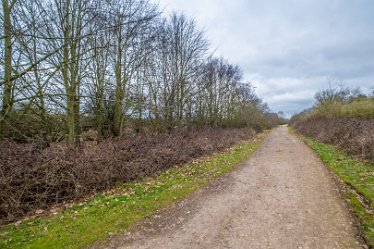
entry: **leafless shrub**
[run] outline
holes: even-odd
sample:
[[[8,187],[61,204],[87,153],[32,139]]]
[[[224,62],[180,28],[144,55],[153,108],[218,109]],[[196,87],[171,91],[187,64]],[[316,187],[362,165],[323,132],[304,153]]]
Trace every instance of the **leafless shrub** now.
[[[310,116],[312,117],[295,122],[293,125],[298,131],[321,142],[335,145],[351,154],[374,163],[374,119],[346,118],[330,118],[318,116]]]
[[[79,151],[70,149],[58,144],[52,144],[39,153],[30,153],[31,144],[19,144],[8,140],[1,144],[0,157],[0,223],[6,223],[14,220],[34,210],[47,208],[62,202],[81,198],[87,195],[110,188],[117,184],[132,181],[147,176],[153,176],[173,166],[182,164],[194,159],[229,147],[241,140],[253,137],[255,133],[250,129],[220,129],[216,128],[197,131],[182,131],[171,134],[147,135],[138,135],[126,138],[107,139],[97,145],[93,142],[86,142],[86,146]]]

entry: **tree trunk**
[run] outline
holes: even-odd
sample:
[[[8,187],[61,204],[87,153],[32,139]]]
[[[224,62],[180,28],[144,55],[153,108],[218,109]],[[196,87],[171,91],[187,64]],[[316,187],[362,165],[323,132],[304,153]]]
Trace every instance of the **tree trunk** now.
[[[6,136],[8,124],[9,116],[13,106],[12,101],[12,87],[13,89],[12,82],[12,33],[11,12],[11,8],[15,1],[12,2],[10,6],[7,0],[2,0],[3,8],[3,17],[4,21],[3,25],[4,33],[4,41],[5,45],[4,54],[4,79],[3,90],[2,107],[0,115],[0,136]]]
[[[121,128],[123,116],[123,110],[122,110],[124,94],[124,89],[122,75],[122,42],[122,31],[120,26],[119,25],[117,44],[117,58],[115,71],[116,79],[115,105],[114,110],[113,130],[113,134],[116,136],[120,136],[121,134]]]
[[[72,71],[68,69],[71,67],[70,62],[69,54],[71,47],[70,34],[71,30],[70,23],[70,0],[66,0],[65,12],[66,12],[65,16],[64,39],[63,60],[63,64],[62,73],[65,87],[67,104],[66,117],[66,131],[67,129],[66,142],[68,147],[73,147],[75,144],[75,134],[76,136],[75,129],[75,87],[73,83],[72,74],[71,76]]]

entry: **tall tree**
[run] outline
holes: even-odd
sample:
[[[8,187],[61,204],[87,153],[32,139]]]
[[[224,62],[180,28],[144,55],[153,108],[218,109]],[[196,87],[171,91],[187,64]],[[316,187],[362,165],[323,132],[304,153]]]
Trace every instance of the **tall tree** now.
[[[187,19],[185,15],[181,14],[173,13],[169,18],[160,23],[158,31],[158,46],[156,55],[157,59],[159,77],[158,81],[162,82],[162,96],[161,100],[164,119],[169,127],[176,125],[182,125],[187,116],[188,110],[188,101],[193,99],[192,96],[195,85],[194,83],[198,76],[199,68],[204,61],[206,52],[208,48],[208,44],[204,37],[202,32],[198,30],[194,21]]]
[[[88,55],[88,39],[92,34],[92,30],[88,29],[87,27],[91,20],[90,12],[94,7],[92,2],[81,0],[55,0],[49,4],[50,9],[51,21],[49,29],[49,46],[62,49],[51,58],[50,62],[54,67],[59,69],[59,74],[56,76],[61,78],[62,88],[59,93],[64,95],[66,103],[65,107],[66,113],[66,139],[67,145],[71,147],[79,143],[80,127],[81,86],[85,76],[85,69],[89,60]],[[57,77],[54,79],[60,81]]]
[[[121,130],[124,120],[124,113],[126,90],[128,84],[133,78],[137,70],[142,66],[147,54],[148,42],[152,37],[151,33],[144,36],[144,34],[147,30],[147,26],[160,14],[156,10],[156,6],[152,5],[147,1],[141,0],[123,1],[116,2],[116,6],[114,14],[114,23],[115,49],[113,62],[115,62],[115,78],[116,82],[115,89],[115,100],[113,122],[113,131],[114,135],[121,135]]]
[[[12,94],[14,81],[12,79],[12,46],[13,28],[12,24],[11,15],[13,9],[16,2],[16,0],[2,0],[3,29],[4,39],[4,79],[2,83],[3,85],[3,89],[2,108],[0,114],[0,135],[4,135],[9,116],[12,109],[13,103],[13,98]]]

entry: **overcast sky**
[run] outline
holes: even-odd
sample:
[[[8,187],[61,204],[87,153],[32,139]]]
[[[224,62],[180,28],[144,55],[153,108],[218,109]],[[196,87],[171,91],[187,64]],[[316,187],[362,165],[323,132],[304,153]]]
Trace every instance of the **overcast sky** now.
[[[328,87],[330,82],[335,83],[343,83],[347,86],[358,87],[367,92],[374,86],[374,0],[368,0],[220,0],[159,0],[160,6],[166,14],[172,11],[183,12],[191,18],[195,19],[199,27],[204,30],[207,38],[210,42],[212,49],[216,49],[216,56],[222,56],[228,59],[231,63],[240,65],[244,73],[245,80],[251,82],[256,88],[257,93],[269,106],[275,112],[282,111],[289,116],[313,105],[315,92]]]

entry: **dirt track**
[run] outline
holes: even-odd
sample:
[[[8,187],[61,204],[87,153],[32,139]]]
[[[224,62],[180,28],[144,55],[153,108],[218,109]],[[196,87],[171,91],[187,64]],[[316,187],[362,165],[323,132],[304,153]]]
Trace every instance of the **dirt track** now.
[[[285,248],[323,248],[334,249],[343,248],[347,249],[362,248],[354,235],[354,231],[342,200],[338,196],[335,186],[326,168],[310,149],[294,136],[289,134],[286,127],[280,127],[273,131],[265,140],[262,147],[241,167],[226,177],[199,191],[189,199],[179,203],[169,210],[157,216],[127,235],[114,238],[106,248],[250,248],[258,249]]]

